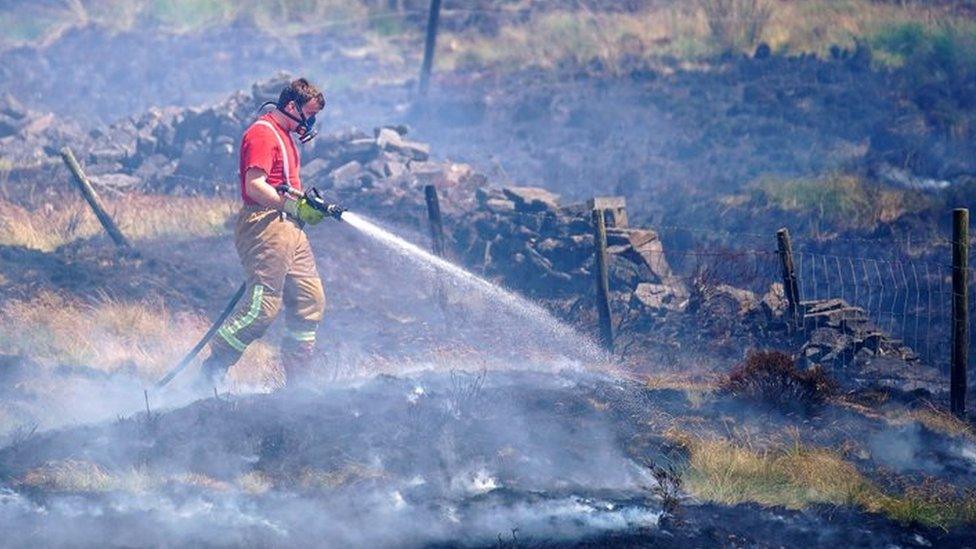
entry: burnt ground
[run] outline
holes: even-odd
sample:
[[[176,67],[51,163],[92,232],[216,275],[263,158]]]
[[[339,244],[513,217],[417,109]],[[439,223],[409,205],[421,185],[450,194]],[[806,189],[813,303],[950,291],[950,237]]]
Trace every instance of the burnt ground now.
[[[567,371],[552,374],[492,371],[485,373],[425,373],[338,383],[319,390],[281,394],[208,398],[171,411],[151,411],[87,427],[75,427],[34,435],[0,450],[0,482],[15,489],[4,492],[0,514],[21,526],[5,541],[86,544],[111,539],[115,545],[311,545],[326,536],[333,544],[467,546],[508,545],[585,547],[610,543],[622,546],[889,546],[968,545],[976,542],[968,530],[947,532],[899,525],[881,517],[842,508],[816,507],[802,511],[746,505],[720,506],[684,499],[676,513],[662,520],[647,465],[680,462],[682,457],[662,435],[654,419],[672,414],[720,429],[732,411],[727,402],[711,401],[690,414],[688,397],[680,391],[649,389],[602,375]],[[887,427],[848,414],[843,420],[860,433],[886,434]],[[816,431],[845,413],[812,427],[794,417],[774,421]],[[72,494],[72,482],[91,482],[86,494]],[[738,407],[738,420],[747,419],[757,411]],[[955,478],[972,477],[976,464],[972,463]]]
[[[952,479],[960,490],[976,487],[976,450],[970,442],[936,433],[915,422],[891,423],[879,418],[914,401],[910,394],[892,398],[866,416],[852,407],[830,404],[809,414],[790,413],[696,390],[649,389],[633,382],[582,371],[571,350],[539,340],[530,323],[454,296],[455,320],[449,325],[435,303],[431,281],[402,258],[384,251],[343,225],[328,224],[313,228],[313,242],[330,299],[316,366],[320,389],[289,394],[228,394],[203,399],[187,387],[194,370],[177,379],[173,392],[150,393],[150,414],[141,413],[145,382],[126,371],[111,375],[77,366],[50,372],[42,384],[29,358],[3,360],[3,400],[38,414],[41,433],[10,432],[0,453],[0,512],[31,540],[57,545],[84,523],[84,538],[71,537],[71,543],[86,545],[112,538],[118,545],[309,545],[326,535],[338,544],[430,545],[627,546],[923,546],[927,543],[967,546],[976,542],[965,528],[947,532],[902,524],[850,508],[818,507],[800,511],[754,505],[723,506],[684,499],[676,516],[663,516],[648,465],[684,463],[684,454],[663,436],[671,427],[744,440],[779,441],[786,431],[815,447],[842,447],[861,472],[895,492],[930,478]],[[118,257],[104,238],[73,244],[35,261],[34,252],[7,248],[4,270],[12,298],[47,289],[92,297],[149,298],[179,286],[173,305],[213,316],[236,286],[239,274],[228,235],[180,242],[142,242],[139,255]],[[99,394],[98,403],[82,404],[84,394]],[[88,479],[75,486],[67,470]]]
[[[202,400],[183,386],[170,395],[151,395],[151,414],[140,414],[144,381],[125,373],[110,376],[89,368],[67,367],[51,373],[50,385],[26,386],[19,383],[36,372],[28,357],[2,360],[3,399],[46,411],[40,434],[13,437],[0,453],[0,522],[19,525],[7,543],[155,545],[312,545],[326,535],[340,544],[438,545],[647,546],[873,546],[976,545],[969,530],[933,531],[847,508],[813,508],[805,511],[683,502],[678,519],[659,521],[660,503],[649,489],[647,462],[681,460],[660,434],[677,420],[727,434],[730,423],[757,437],[774,437],[790,426],[808,444],[832,446],[854,441],[860,450],[847,457],[880,483],[891,471],[909,482],[932,476],[968,483],[975,477],[972,445],[913,424],[893,425],[832,404],[812,417],[784,415],[721,397],[699,398],[680,390],[642,390],[619,380],[579,373],[509,373],[496,368],[556,371],[580,364],[571,349],[542,340],[532,324],[485,304],[470,303],[463,289],[451,292],[452,312],[446,317],[437,307],[430,280],[343,226],[323,225],[313,239],[330,302],[316,364],[324,388],[291,396],[236,394]],[[157,105],[203,104],[283,68],[338,82],[326,124],[343,127],[409,122],[414,136],[432,142],[435,156],[471,162],[500,183],[541,184],[574,200],[611,192],[627,195],[634,221],[768,233],[784,221],[784,214],[723,209],[707,198],[738,190],[761,174],[810,175],[838,169],[865,172],[892,151],[881,147],[894,119],[909,127],[925,115],[897,94],[890,75],[872,73],[854,62],[812,59],[725,59],[702,68],[637,67],[626,77],[608,77],[598,69],[554,75],[533,69],[502,77],[463,73],[439,76],[427,108],[410,108],[411,84],[369,82],[402,77],[404,69],[346,57],[340,46],[362,46],[350,38],[320,37],[305,60],[291,42],[278,48],[240,47],[244,29],[231,27],[203,36],[100,35],[93,29],[74,31],[45,50],[4,51],[4,83],[33,108],[50,109],[90,126]],[[119,258],[101,237],[47,253],[0,246],[1,299],[27,298],[46,288],[86,299],[106,295],[129,301],[161,296],[174,308],[214,316],[236,287],[240,275],[229,237],[140,243],[140,255]],[[936,178],[957,175],[972,144],[948,144],[923,136],[920,173]],[[23,482],[27,473],[65,462],[76,463],[85,481],[74,487],[59,477],[34,489]],[[90,82],[58,104],[45,103],[37,85],[57,74]],[[672,367],[690,369],[701,365],[692,347]],[[119,80],[140,91],[110,101]],[[447,375],[444,370],[480,371],[490,367],[482,388],[477,373]],[[726,355],[712,359],[718,369],[731,363]],[[92,58],[108,69],[91,75]]]

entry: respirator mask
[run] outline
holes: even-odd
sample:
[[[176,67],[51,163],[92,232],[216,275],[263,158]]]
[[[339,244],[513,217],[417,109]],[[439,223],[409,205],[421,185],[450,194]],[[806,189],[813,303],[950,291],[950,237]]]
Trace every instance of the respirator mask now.
[[[290,119],[294,121],[298,124],[298,128],[295,129],[299,136],[299,141],[304,144],[312,140],[317,134],[317,130],[313,129],[316,119],[315,115],[308,117],[304,116],[303,107],[296,100],[295,102],[300,118],[294,116],[283,109],[278,107],[276,102],[272,101],[267,101],[261,105],[261,109],[268,105],[273,105],[280,112]]]

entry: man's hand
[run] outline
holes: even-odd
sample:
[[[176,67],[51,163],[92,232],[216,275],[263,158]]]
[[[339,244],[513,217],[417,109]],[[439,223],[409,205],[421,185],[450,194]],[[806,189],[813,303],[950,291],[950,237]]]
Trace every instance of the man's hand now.
[[[283,211],[289,215],[307,224],[314,225],[320,222],[325,218],[325,214],[311,205],[305,196],[297,199],[286,197],[283,206]]]

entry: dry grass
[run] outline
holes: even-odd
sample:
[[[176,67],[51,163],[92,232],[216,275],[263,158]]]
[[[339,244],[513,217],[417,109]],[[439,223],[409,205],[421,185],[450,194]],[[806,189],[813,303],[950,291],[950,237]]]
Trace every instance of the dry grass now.
[[[686,432],[672,430],[666,435],[689,452],[689,462],[684,474],[683,484],[690,493],[701,499],[728,505],[748,502],[798,509],[814,504],[829,504],[861,507],[867,511],[881,513],[901,522],[944,528],[976,523],[976,494],[957,495],[944,485],[935,483],[910,488],[900,495],[888,494],[860,473],[856,467],[831,449],[806,447],[798,443],[759,448],[722,439],[695,436]]]
[[[17,486],[50,492],[91,493],[112,492],[144,493],[159,488],[168,483],[176,483],[216,492],[225,492],[233,488],[230,483],[197,473],[184,473],[171,476],[161,475],[142,468],[131,468],[123,471],[111,472],[93,462],[81,460],[62,460],[49,462],[40,467],[32,469],[15,481]],[[250,493],[260,493],[248,490],[251,484],[244,483],[240,487]]]
[[[931,404],[926,404],[921,407],[905,411],[901,410],[887,415],[884,419],[893,424],[903,424],[911,422],[916,422],[933,432],[956,438],[962,438],[976,444],[976,428],[954,416],[946,410],[940,409]]]
[[[104,297],[93,302],[82,302],[51,293],[43,293],[26,300],[9,300],[0,309],[0,324],[5,327],[0,333],[0,354],[24,355],[42,366],[81,365],[108,372],[125,370],[149,380],[157,379],[182,358],[209,326],[208,320],[196,315],[171,311],[160,301],[125,302]],[[265,386],[265,375],[276,370],[275,354],[271,347],[259,341],[250,346],[244,357],[231,371],[232,382]]]
[[[235,211],[237,202],[233,200],[212,198],[132,195],[104,201],[106,209],[129,239],[136,241],[158,238],[184,238],[212,236],[226,231],[228,221]],[[31,210],[0,200],[0,244],[26,247],[49,252],[69,242],[102,234],[103,230],[88,206],[80,199],[56,208],[50,205]]]
[[[387,474],[381,469],[374,468],[350,461],[337,469],[328,471],[319,469],[309,468],[302,471],[299,478],[299,484],[305,488],[316,488],[333,489],[351,485],[370,480],[383,478]]]
[[[19,485],[51,492],[96,492],[123,491],[135,493],[145,492],[159,485],[160,479],[143,470],[133,469],[117,474],[109,473],[93,462],[74,460],[65,460],[48,463],[41,467],[30,470],[18,481]]]
[[[759,206],[766,207],[772,206],[783,211],[801,213],[812,226],[825,237],[835,232],[850,230],[872,230],[879,225],[890,223],[907,214],[920,211],[931,206],[931,200],[920,193],[905,190],[885,188],[857,176],[844,174],[829,174],[821,177],[789,179],[762,177],[751,185],[753,194],[752,201]]]
[[[263,2],[256,0],[239,0],[233,3],[222,0],[160,0],[152,2],[134,2],[127,0],[69,0],[61,2],[9,2],[0,9],[0,24],[9,31],[0,43],[12,45],[29,41],[49,43],[72,28],[93,24],[101,26],[110,31],[126,31],[146,22],[172,32],[185,32],[201,30],[217,25],[229,24],[238,19],[250,19],[261,27],[277,33],[301,33],[341,21],[363,24],[358,20],[370,15],[376,6],[365,2],[337,0],[280,0],[276,2]]]
[[[266,492],[274,487],[272,480],[266,475],[259,471],[253,471],[242,475],[236,479],[236,484],[245,492],[252,495],[258,495]]]
[[[812,52],[825,56],[833,43],[851,49],[857,38],[869,38],[891,27],[914,23],[930,28],[966,21],[949,7],[932,6],[922,2],[877,2],[869,0],[815,0],[800,2],[780,2],[772,0],[696,0],[692,2],[656,2],[640,11],[630,13],[602,12],[597,2],[577,3],[565,10],[536,10],[526,15],[508,13],[506,7],[479,16],[498,18],[500,32],[485,34],[474,28],[457,32],[442,31],[438,43],[438,68],[466,66],[506,69],[530,66],[551,67],[568,62],[587,63],[595,59],[611,70],[619,69],[627,58],[655,58],[666,54],[690,61],[730,49],[750,52],[760,40],[769,43],[775,51],[789,53]],[[29,42],[49,43],[73,27],[95,24],[112,31],[130,30],[143,24],[174,32],[198,31],[242,18],[253,20],[258,26],[277,33],[293,34],[322,28],[343,29],[384,47],[370,48],[378,52],[394,52],[400,65],[416,59],[424,26],[388,9],[384,3],[334,0],[284,0],[272,3],[248,0],[232,3],[215,0],[168,0],[150,3],[115,0],[89,0],[51,3],[15,2],[0,10],[0,24],[11,31],[0,37],[0,46]],[[463,10],[453,14],[450,6],[444,6],[443,18],[466,15]]]
[[[585,10],[550,11],[533,14],[524,21],[504,24],[497,35],[488,36],[474,31],[445,33],[439,43],[439,68],[489,67],[503,70],[528,66],[550,68],[568,63],[585,64],[595,60],[612,73],[625,69],[627,59],[652,60],[665,55],[693,61],[730,49],[750,53],[759,41],[767,42],[774,51],[791,54],[812,52],[825,57],[833,44],[853,50],[857,39],[866,39],[892,27],[914,22],[932,29],[947,24],[961,25],[966,20],[947,9],[919,3],[901,4],[859,0],[795,2],[768,2],[760,0],[701,0],[656,5],[635,13],[610,13]]]
[[[682,391],[708,393],[717,389],[722,378],[719,374],[691,374],[683,373],[665,372],[663,373],[651,373],[642,375],[638,378],[647,388],[656,390],[661,389],[670,389]]]

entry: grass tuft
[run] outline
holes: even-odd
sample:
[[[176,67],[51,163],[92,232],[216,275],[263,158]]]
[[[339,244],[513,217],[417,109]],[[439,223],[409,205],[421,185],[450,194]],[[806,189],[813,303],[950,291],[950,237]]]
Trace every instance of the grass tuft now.
[[[212,198],[134,195],[104,201],[105,207],[127,237],[134,241],[167,238],[175,239],[212,236],[226,232],[228,221],[236,209],[236,201]],[[81,199],[74,203],[56,208],[49,205],[30,210],[8,202],[0,201],[0,245],[22,246],[43,251],[51,251],[71,242],[100,235],[104,232],[95,216]]]
[[[77,460],[63,460],[47,463],[41,467],[30,470],[17,481],[19,485],[49,492],[95,492],[124,491],[132,493],[140,493],[151,489],[159,483],[159,479],[140,469],[131,469],[118,474],[109,473],[93,462]]]
[[[701,499],[727,505],[751,502],[769,506],[781,506],[791,509],[801,509],[814,504],[857,506],[869,512],[882,513],[899,522],[946,529],[966,524],[976,524],[976,493],[957,494],[942,484],[930,483],[908,488],[902,495],[888,494],[860,473],[857,468],[834,450],[802,446],[799,442],[760,449],[722,439],[700,437],[673,429],[666,435],[689,452],[689,460],[683,484],[691,494]]]
[[[44,367],[83,366],[107,372],[126,371],[149,380],[157,379],[182,358],[209,326],[207,319],[192,314],[172,312],[159,300],[127,302],[105,297],[92,302],[80,302],[46,291],[27,300],[9,300],[0,307],[0,324],[5,328],[0,333],[0,354],[28,356],[34,362]],[[231,371],[232,381],[257,386],[273,386],[266,377],[278,375],[275,352],[269,345],[259,341],[250,346],[242,359]]]
[[[881,224],[888,224],[910,213],[916,212],[930,205],[930,201],[921,194],[904,190],[885,188],[854,175],[830,174],[823,177],[787,179],[772,177],[763,177],[752,184],[753,203],[803,215],[816,231],[827,237],[827,230],[838,233],[853,230],[871,231]]]

